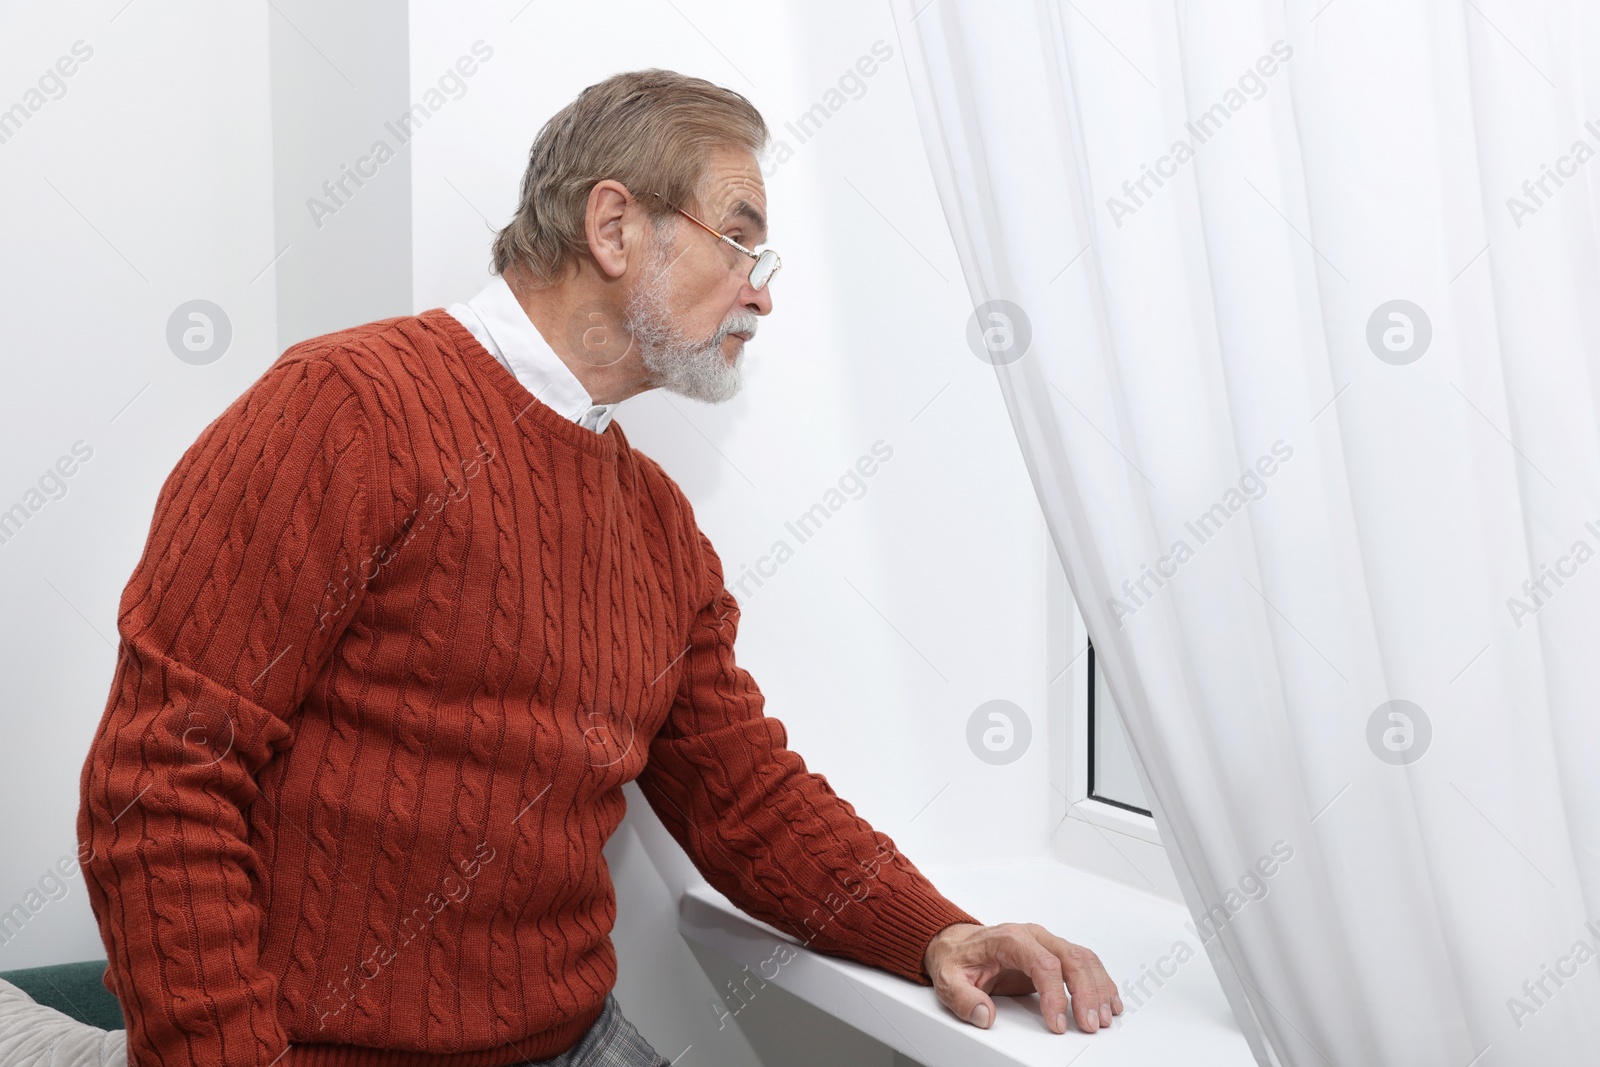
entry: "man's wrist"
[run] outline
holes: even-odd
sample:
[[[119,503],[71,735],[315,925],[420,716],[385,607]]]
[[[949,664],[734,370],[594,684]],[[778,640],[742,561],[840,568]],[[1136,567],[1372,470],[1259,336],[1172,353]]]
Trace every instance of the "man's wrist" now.
[[[935,932],[925,947],[923,958],[923,972],[931,981],[933,977],[932,971],[931,960],[935,947],[942,937],[954,929],[965,927],[981,928],[977,924],[960,921],[948,925]]]

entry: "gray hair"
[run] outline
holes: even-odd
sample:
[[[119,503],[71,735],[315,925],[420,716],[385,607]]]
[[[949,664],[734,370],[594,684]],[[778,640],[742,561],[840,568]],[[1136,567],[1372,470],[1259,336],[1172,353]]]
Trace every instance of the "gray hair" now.
[[[546,122],[531,147],[516,214],[494,239],[492,267],[497,275],[516,265],[526,269],[542,287],[553,285],[588,252],[585,224],[588,197],[595,184],[609,178],[620,182],[638,197],[656,228],[681,205],[698,201],[710,148],[718,146],[742,148],[759,157],[768,145],[769,131],[763,117],[743,95],[699,78],[655,68],[618,74],[588,87]]]

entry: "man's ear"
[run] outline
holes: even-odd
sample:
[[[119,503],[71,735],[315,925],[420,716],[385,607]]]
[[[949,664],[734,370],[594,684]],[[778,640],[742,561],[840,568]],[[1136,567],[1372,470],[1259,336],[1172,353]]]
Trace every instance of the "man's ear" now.
[[[615,180],[607,179],[596,184],[590,191],[587,202],[585,220],[586,237],[591,255],[601,271],[609,277],[619,277],[626,271],[628,254],[632,250],[626,226],[630,196],[625,186]]]

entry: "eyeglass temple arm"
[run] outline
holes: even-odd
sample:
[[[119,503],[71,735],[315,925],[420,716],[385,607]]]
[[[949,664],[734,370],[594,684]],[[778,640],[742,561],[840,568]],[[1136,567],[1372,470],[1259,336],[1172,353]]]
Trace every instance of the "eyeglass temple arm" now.
[[[721,233],[700,220],[687,211],[681,208],[674,208],[681,214],[707,231],[719,240],[726,243],[740,252],[751,258],[759,260],[760,254],[748,249],[732,238]],[[659,198],[660,194],[656,192],[651,194]]]
[[[721,240],[733,247],[738,251],[751,258],[759,260],[760,254],[745,247],[741,244],[730,237],[723,235],[719,235]]]
[[[678,211],[710,233],[719,240],[729,245],[738,251],[752,258],[759,258],[759,254],[748,249],[732,238],[719,232],[679,207]]]

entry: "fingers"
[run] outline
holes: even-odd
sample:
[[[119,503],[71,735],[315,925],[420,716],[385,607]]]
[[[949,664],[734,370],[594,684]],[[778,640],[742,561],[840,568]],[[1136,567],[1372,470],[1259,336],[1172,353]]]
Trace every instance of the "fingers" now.
[[[1118,990],[1096,954],[1085,948],[1066,941],[1041,928],[1037,928],[1036,938],[1059,960],[1071,998],[1074,1018],[1080,1029],[1090,1033],[1111,1025],[1114,1015],[1123,1013],[1123,1006]]]
[[[1059,938],[1042,927],[1031,924],[1005,924],[985,928],[944,959],[932,977],[940,1002],[960,1018],[985,1030],[993,1024],[997,1009],[985,989],[1006,993],[1025,976],[1040,997],[1040,1011],[1051,1032],[1065,1033],[1069,1011],[1081,1031],[1091,1033],[1112,1025],[1113,1017],[1123,1011],[1122,999],[1100,960],[1092,951]]]
[[[1062,961],[1048,948],[1039,941],[1032,927],[1008,924],[992,928],[994,939],[992,958],[1001,965],[1026,974],[1040,997],[1040,1010],[1048,1028],[1057,1033],[1065,1033],[1069,1002],[1062,972]]]
[[[937,974],[933,976],[939,1000],[958,1017],[982,1029],[989,1029],[995,1018],[995,1006],[991,998],[970,980],[963,969],[958,967],[952,969],[949,975]]]
[[[1061,977],[1061,961],[1034,936],[1034,928],[1004,922],[1001,926],[989,926],[970,946],[971,955],[998,973],[997,981],[984,983],[984,987],[1007,993],[1038,992],[1038,1007],[1052,1033],[1066,1033],[1068,1004],[1066,987]]]

